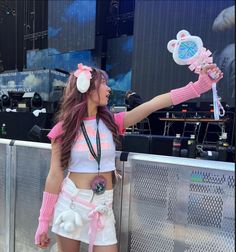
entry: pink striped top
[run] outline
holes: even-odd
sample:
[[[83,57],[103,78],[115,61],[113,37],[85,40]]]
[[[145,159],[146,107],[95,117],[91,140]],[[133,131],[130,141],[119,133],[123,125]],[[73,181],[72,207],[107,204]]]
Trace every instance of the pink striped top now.
[[[97,173],[98,164],[91,154],[88,147],[83,134],[80,134],[75,141],[72,147],[71,153],[71,157],[68,168],[68,172],[89,173]],[[99,120],[99,124],[98,126],[100,135],[101,147],[101,151],[100,172],[106,172],[115,170],[115,146],[112,135],[110,131],[103,122],[102,120]],[[83,120],[90,140],[96,153],[96,134],[97,128],[96,117],[88,117]],[[123,135],[125,131],[124,124],[124,118],[125,112],[123,112],[114,114],[115,123],[116,123],[119,129],[119,134]],[[58,122],[51,130],[48,135],[49,139],[53,139],[62,133],[62,122]]]

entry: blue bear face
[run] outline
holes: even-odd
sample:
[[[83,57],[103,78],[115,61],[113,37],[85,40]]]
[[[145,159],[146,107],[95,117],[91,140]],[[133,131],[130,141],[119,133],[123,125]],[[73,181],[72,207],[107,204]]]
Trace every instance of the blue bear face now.
[[[185,30],[182,30],[177,33],[177,40],[173,40],[169,41],[167,45],[167,49],[173,54],[173,58],[176,63],[180,65],[186,65],[190,63],[188,62],[194,58],[194,57],[198,56],[200,52],[203,45],[201,38],[196,36],[192,36],[189,32]]]

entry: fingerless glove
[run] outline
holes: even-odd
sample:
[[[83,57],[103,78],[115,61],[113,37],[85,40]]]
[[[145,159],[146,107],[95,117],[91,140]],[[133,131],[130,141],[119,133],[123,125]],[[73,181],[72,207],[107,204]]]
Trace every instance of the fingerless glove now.
[[[174,89],[170,91],[171,98],[173,105],[176,105],[185,101],[198,97],[200,97],[201,94],[206,92],[212,88],[212,84],[216,81],[211,78],[206,74],[200,74],[198,79],[195,83],[191,82],[185,86],[181,88]]]
[[[51,221],[54,210],[54,207],[56,203],[58,198],[58,194],[53,194],[48,192],[44,192],[43,195],[42,206],[41,204],[40,214],[38,220],[39,221],[37,229],[35,235],[35,244],[39,244],[40,242],[40,237],[42,233],[46,233],[47,234],[50,222]]]

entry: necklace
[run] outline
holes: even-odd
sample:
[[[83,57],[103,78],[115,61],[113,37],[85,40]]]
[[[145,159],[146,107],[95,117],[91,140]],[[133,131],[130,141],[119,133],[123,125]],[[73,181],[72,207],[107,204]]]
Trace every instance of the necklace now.
[[[106,188],[106,184],[107,182],[104,176],[100,175],[100,169],[101,151],[101,146],[99,130],[98,128],[99,120],[98,115],[96,118],[97,125],[96,138],[97,155],[95,152],[92,145],[88,135],[83,121],[82,120],[81,127],[82,131],[84,136],[90,152],[96,161],[98,165],[98,172],[97,176],[95,176],[91,183],[91,187],[94,193],[99,195],[104,193]]]

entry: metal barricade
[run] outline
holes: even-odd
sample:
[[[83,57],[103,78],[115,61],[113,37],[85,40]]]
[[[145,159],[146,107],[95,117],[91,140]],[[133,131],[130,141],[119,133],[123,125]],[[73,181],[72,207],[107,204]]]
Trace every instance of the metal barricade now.
[[[234,238],[235,231],[234,226],[235,219],[234,210],[234,200],[235,196],[234,191],[235,183],[234,164],[230,163],[192,159],[158,156],[143,154],[129,156],[129,166],[124,167],[125,174],[124,181],[124,186],[126,186],[126,192],[123,196],[123,201],[128,202],[128,211],[126,211],[128,223],[126,226],[126,238],[128,242],[124,244],[120,251],[125,252],[149,252],[153,251],[160,252],[199,252],[203,251],[212,252],[233,252],[235,243]],[[122,211],[122,219],[125,215],[125,211]]]
[[[9,180],[7,182],[7,175],[6,173],[9,167],[9,165],[7,168],[7,164],[9,164],[9,151],[8,151],[10,140],[4,140],[2,138],[2,144],[0,144],[0,251],[4,251],[7,246],[8,246],[9,234],[9,213],[6,212],[7,211],[9,212],[9,201],[6,199],[9,199],[9,192],[7,196],[6,192],[7,184]]]
[[[114,210],[116,223],[119,252],[200,252],[204,251],[213,252],[233,252],[235,243],[234,238],[235,231],[234,226],[235,219],[234,210],[234,202],[235,196],[234,191],[235,183],[234,164],[230,163],[143,154],[129,153],[127,162],[125,158],[120,161],[121,152],[117,152],[116,165],[123,178],[114,187]],[[48,144],[6,140],[0,139],[0,251],[7,252],[35,252],[40,250],[34,245],[34,236],[37,225],[37,220],[41,203],[44,186],[50,163],[50,145]],[[87,252],[87,245],[82,244],[80,252]],[[48,234],[52,239],[52,245],[56,243],[54,233]],[[51,248],[43,251],[48,252],[56,252]]]

